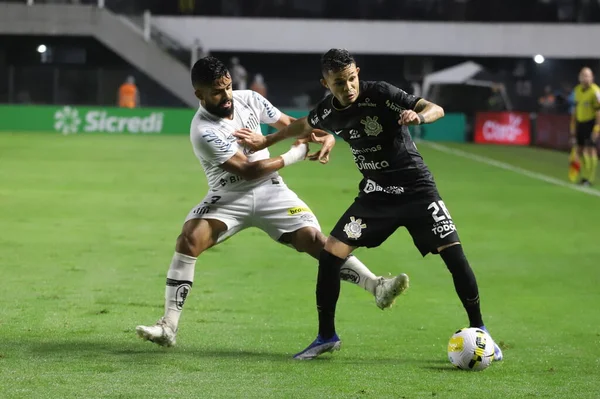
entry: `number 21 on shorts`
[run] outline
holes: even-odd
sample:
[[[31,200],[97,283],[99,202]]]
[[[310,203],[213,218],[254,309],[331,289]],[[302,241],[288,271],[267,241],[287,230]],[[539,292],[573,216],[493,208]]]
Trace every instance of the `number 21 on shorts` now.
[[[441,200],[432,202],[426,209],[431,210],[433,219],[435,223],[449,219],[450,220],[452,219],[443,201]]]

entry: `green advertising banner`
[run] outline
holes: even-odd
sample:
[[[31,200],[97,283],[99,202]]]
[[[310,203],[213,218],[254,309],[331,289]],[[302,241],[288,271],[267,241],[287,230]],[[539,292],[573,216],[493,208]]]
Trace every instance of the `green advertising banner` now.
[[[460,142],[466,142],[466,114],[454,113],[447,114],[441,119],[434,123],[422,126],[422,130],[420,138],[424,140],[433,141]]]
[[[17,132],[45,132],[60,133],[65,135],[74,134],[108,133],[113,134],[166,134],[170,135],[179,134],[189,134],[190,123],[195,111],[191,109],[175,109],[143,108],[133,109],[109,107],[50,106],[0,106],[0,131]]]
[[[191,109],[147,108],[132,109],[111,107],[47,106],[18,106],[9,105],[0,107],[0,131],[11,132],[40,132],[57,133],[66,135],[75,134],[94,134],[99,133],[118,134],[185,135],[189,134],[191,120],[196,110]],[[466,134],[466,118],[464,114],[447,114],[444,118],[433,124],[422,126],[419,135],[421,139],[435,141],[453,141],[464,142]],[[309,110],[300,110],[284,109],[283,112],[295,118],[299,118],[307,115]],[[261,125],[263,134],[274,133],[275,129],[267,125]]]

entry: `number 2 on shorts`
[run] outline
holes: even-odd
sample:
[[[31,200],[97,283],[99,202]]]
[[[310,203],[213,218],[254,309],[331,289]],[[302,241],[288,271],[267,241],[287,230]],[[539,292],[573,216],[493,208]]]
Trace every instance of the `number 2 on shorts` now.
[[[434,220],[436,223],[447,219],[451,219],[451,217],[443,201],[439,200],[440,201],[435,201],[430,204],[427,209],[429,210],[433,209],[432,212],[432,216]],[[440,214],[440,209],[442,212],[442,214]]]

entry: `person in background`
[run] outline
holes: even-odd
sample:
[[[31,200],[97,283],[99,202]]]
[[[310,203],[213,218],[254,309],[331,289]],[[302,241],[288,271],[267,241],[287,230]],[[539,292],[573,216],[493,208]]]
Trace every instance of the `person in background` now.
[[[135,108],[139,106],[139,92],[137,87],[133,76],[128,76],[126,80],[120,87],[118,93],[118,106],[122,108]]]
[[[247,87],[248,74],[245,68],[242,66],[238,57],[232,57],[230,61],[231,63],[230,71],[234,86],[234,90],[246,90],[248,86]]]
[[[547,85],[544,90],[544,94],[539,98],[538,103],[540,112],[544,112],[548,113],[556,111],[556,105],[557,99],[552,90],[551,86]]]
[[[267,87],[264,81],[264,77],[260,74],[256,74],[252,83],[250,86],[250,90],[254,91],[260,94],[264,97],[267,98]]]
[[[571,117],[570,132],[572,144],[577,146],[577,152],[574,161],[579,162],[579,157],[583,157],[582,171],[580,184],[588,186],[594,182],[598,160],[597,156],[596,143],[600,134],[600,88],[594,82],[594,76],[592,71],[589,67],[585,67],[580,71],[579,78],[580,84],[576,86],[574,90],[575,102],[575,109]]]

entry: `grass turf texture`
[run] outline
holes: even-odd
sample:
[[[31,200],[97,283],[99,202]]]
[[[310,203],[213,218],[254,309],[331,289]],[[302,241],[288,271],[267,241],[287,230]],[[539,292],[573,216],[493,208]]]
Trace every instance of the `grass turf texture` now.
[[[0,398],[174,398],[178,397],[285,398],[566,398],[600,398],[600,301],[597,234],[600,217],[598,198],[428,148],[424,143],[419,148],[434,173],[444,199],[456,223],[467,254],[479,280],[485,323],[505,350],[506,362],[494,364],[481,374],[455,370],[446,359],[446,344],[454,331],[468,324],[447,270],[437,255],[422,259],[403,228],[379,248],[356,253],[376,274],[408,272],[412,287],[389,312],[377,309],[371,294],[344,282],[336,322],[343,341],[342,351],[308,363],[290,360],[314,338],[316,331],[315,291],[316,261],[273,242],[262,232],[251,228],[199,257],[194,285],[181,320],[177,348],[164,349],[137,339],[134,329],[137,324],[152,324],[162,314],[164,283],[175,240],[186,213],[203,197],[207,185],[186,137],[80,136],[1,134],[0,138],[0,276]],[[304,162],[281,172],[287,183],[316,212],[326,234],[353,199],[359,179],[346,146],[339,143],[328,166]],[[533,149],[453,145],[458,148],[566,179],[566,155]],[[285,151],[288,144],[274,148],[274,155]]]

